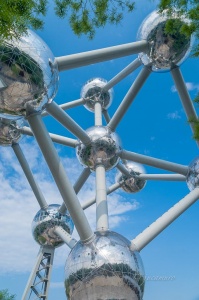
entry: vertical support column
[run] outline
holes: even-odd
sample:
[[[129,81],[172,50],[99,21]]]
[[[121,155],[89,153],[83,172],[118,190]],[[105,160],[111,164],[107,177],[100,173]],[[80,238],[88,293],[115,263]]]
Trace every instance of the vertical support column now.
[[[100,102],[96,102],[95,105],[95,126],[101,126],[102,124],[102,109],[101,104]]]
[[[36,299],[40,299],[47,300],[48,298],[48,293],[50,284],[50,280],[53,262],[54,254],[54,248],[42,247],[41,248],[37,257],[36,262],[34,266],[31,274],[22,297],[22,300]]]
[[[96,223],[97,231],[99,231],[104,230],[104,231],[109,229],[108,218],[108,209],[107,198],[106,181],[106,177],[105,168],[103,164],[99,162],[96,167]]]

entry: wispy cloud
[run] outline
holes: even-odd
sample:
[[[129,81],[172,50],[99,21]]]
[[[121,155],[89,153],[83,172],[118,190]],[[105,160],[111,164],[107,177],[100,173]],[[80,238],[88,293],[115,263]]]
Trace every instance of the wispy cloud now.
[[[199,84],[197,84],[190,82],[186,82],[186,86],[188,91],[194,91],[192,90],[199,91]],[[172,93],[173,92],[177,92],[177,90],[174,84],[171,88]]]
[[[64,287],[64,283],[62,282],[51,282],[51,286],[50,284],[51,288],[63,288]]]
[[[11,148],[7,148],[1,147],[0,156],[0,201],[1,207],[0,230],[0,248],[1,252],[0,267],[0,274],[7,273],[30,272],[32,268],[38,251],[40,246],[34,241],[31,232],[31,224],[33,219],[39,208],[39,206],[31,189]],[[21,142],[21,147],[31,167],[48,204],[56,203],[61,204],[62,199],[43,158],[39,149],[32,139],[28,138]],[[138,209],[139,205],[135,200],[130,202],[123,198],[122,193],[117,191],[112,194],[108,197],[108,202],[110,214],[110,228],[113,229],[121,224],[127,217],[125,214],[130,210]],[[61,158],[70,180],[74,184],[81,172],[81,168],[76,158],[67,158],[64,154]],[[83,201],[93,198],[95,194],[95,179],[94,174],[92,174],[77,197]],[[70,249],[65,245],[55,250],[54,267],[63,266]],[[86,215],[94,231],[95,229],[95,204],[85,211]],[[107,186],[113,185],[114,180],[114,174],[108,171],[107,176]],[[79,239],[75,229],[73,236]],[[55,287],[59,287],[59,283],[54,283]],[[62,150],[58,149],[62,155]]]
[[[178,111],[174,111],[176,112],[172,112],[168,114],[167,113],[167,118],[169,119],[178,120],[176,119],[181,119],[181,117]]]

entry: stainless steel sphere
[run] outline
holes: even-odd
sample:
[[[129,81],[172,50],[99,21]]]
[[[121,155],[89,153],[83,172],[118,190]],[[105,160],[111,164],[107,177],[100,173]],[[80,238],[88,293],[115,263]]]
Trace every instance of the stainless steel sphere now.
[[[21,134],[19,129],[22,124],[23,121],[21,119],[19,120],[12,120],[4,118],[0,118],[0,145],[3,146],[10,146],[14,143],[15,143],[19,141],[21,137]]]
[[[48,206],[47,210],[42,209],[38,211],[38,212],[35,216],[32,223],[32,233],[34,238],[36,242],[42,246],[46,246],[55,248],[60,246],[63,245],[63,242],[58,235],[55,234],[54,231],[55,226],[60,226],[66,231],[70,234],[72,234],[72,233],[74,226],[73,222],[68,212],[67,211],[64,215],[60,213],[59,212],[60,205],[54,204]]]
[[[140,174],[145,173],[145,171],[142,165],[129,161],[128,161],[124,164],[127,169],[128,169],[131,176],[131,177],[128,178],[125,174],[124,176],[120,171],[116,176],[116,181],[119,182],[123,181],[121,188],[126,192],[129,193],[135,193],[140,191],[144,188],[146,184],[146,180],[140,179],[139,176]]]
[[[85,105],[84,105],[88,110],[93,112],[94,111],[95,103],[99,101],[103,109],[106,109],[111,105],[113,96],[113,90],[111,89],[107,91],[103,91],[103,87],[106,85],[107,81],[101,78],[94,78],[90,80],[83,86],[83,87],[81,91],[81,97],[85,99]]]
[[[94,126],[86,130],[86,131],[89,136],[91,140],[90,144],[85,145],[80,141],[76,148],[76,154],[81,164],[85,166],[90,168],[91,170],[95,170],[97,164],[100,162],[104,165],[106,170],[110,170],[118,163],[119,159],[118,154],[121,149],[120,141],[118,135],[110,130],[108,127],[100,126]]]
[[[13,118],[13,117],[24,116],[33,112],[36,112],[44,109],[46,103],[51,102],[57,92],[58,84],[58,69],[53,55],[51,51],[41,38],[29,29],[27,35],[22,36],[19,40],[0,40],[0,115]]]
[[[168,17],[166,14],[161,14],[156,11],[154,11],[144,20],[138,32],[138,40],[145,40],[149,41],[150,49],[147,54],[145,53],[140,53],[139,56],[144,65],[152,64],[152,71],[166,71],[171,69],[174,65],[179,65],[186,59],[190,52],[193,41],[193,37],[190,38],[181,33],[179,29],[183,23],[189,22],[184,18],[179,19],[176,12],[171,18],[176,21],[174,23],[173,33],[169,34],[165,32],[165,28]]]
[[[188,187],[190,191],[194,190],[197,187],[199,187],[199,157],[197,157],[190,163],[189,168],[189,172],[188,172],[186,180],[187,182]]]
[[[138,252],[131,250],[130,243],[127,239],[115,232],[108,231],[106,232],[97,232],[93,241],[87,244],[83,244],[80,240],[71,251],[67,259],[65,267],[65,289],[68,300],[111,300],[115,299],[120,300],[141,300],[143,296],[145,279],[144,278],[144,271],[142,261]]]

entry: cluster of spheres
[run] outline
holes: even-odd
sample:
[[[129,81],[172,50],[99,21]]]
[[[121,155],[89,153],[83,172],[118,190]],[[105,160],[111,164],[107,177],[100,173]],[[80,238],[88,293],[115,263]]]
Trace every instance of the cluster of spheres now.
[[[33,113],[44,110],[46,104],[51,102],[56,94],[58,86],[58,71],[56,60],[48,47],[35,33],[28,31],[28,35],[22,36],[19,40],[5,41],[0,44],[0,144],[9,146],[20,139],[19,121]],[[104,300],[111,299],[142,300],[144,288],[144,272],[139,253],[131,249],[130,242],[120,235],[110,231],[105,232],[96,232],[93,240],[89,244],[77,242],[67,258],[65,270],[66,274],[65,283],[66,294],[69,300]],[[149,65],[153,71],[164,71],[169,70],[174,66],[181,64],[189,53],[192,43],[192,38],[188,38],[178,31],[185,20],[178,19],[177,15],[171,17],[174,25],[172,34],[167,33],[166,28],[167,16],[154,12],[142,23],[139,32],[139,40],[148,40],[150,50],[146,53],[140,53],[139,57],[144,65]],[[80,141],[76,149],[77,157],[82,164],[94,171],[99,163],[103,164],[106,170],[112,169],[119,161],[118,153],[122,150],[119,137],[106,126],[94,126],[86,130],[91,142],[86,146]],[[71,234],[73,230],[73,223],[68,212],[62,215],[59,211],[60,205],[52,204],[46,209],[41,209],[36,215],[32,224],[32,230],[35,240],[42,246],[57,247],[63,244],[62,240],[54,233],[55,226],[60,226],[66,231]],[[100,78],[96,78],[87,82],[81,92],[81,96],[85,101],[85,107],[92,112],[95,110],[95,105],[98,101],[105,110],[111,105],[113,94],[112,90],[106,90],[106,81]],[[135,193],[144,188],[146,182],[138,177],[144,172],[141,166],[127,162],[124,164],[129,171],[130,178],[120,174],[116,177],[118,182],[123,182],[122,187],[125,192]],[[198,160],[192,163],[187,179],[188,185],[191,190],[199,185],[199,165]]]

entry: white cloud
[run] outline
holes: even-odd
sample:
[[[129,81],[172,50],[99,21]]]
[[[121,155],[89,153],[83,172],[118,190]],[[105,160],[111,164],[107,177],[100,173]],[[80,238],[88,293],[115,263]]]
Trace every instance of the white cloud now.
[[[53,288],[64,288],[64,283],[62,282],[51,282],[50,287]]]
[[[35,215],[40,208],[31,189],[24,175],[12,149],[8,147],[5,148],[1,147],[0,156],[0,200],[1,206],[0,229],[0,249],[1,253],[0,264],[0,273],[7,273],[30,272],[34,264],[34,260],[39,250],[39,246],[33,239],[31,232],[31,223]],[[21,141],[21,147],[31,167],[48,204],[55,203],[63,203],[58,190],[53,181],[51,175],[35,142],[28,138]],[[124,214],[130,210],[138,209],[139,204],[134,200],[131,202],[125,200],[118,191],[111,194],[108,198],[108,202],[110,214],[110,228],[113,229],[121,224],[127,218]],[[62,160],[63,164],[66,169],[69,178],[72,183],[76,181],[82,170],[76,158],[66,158],[62,156]],[[94,188],[95,184],[95,177],[92,173],[78,196],[83,201],[93,198],[95,194]],[[65,261],[70,250],[66,245],[55,250],[54,267],[63,266],[64,268]],[[95,230],[95,204],[85,211],[86,215],[93,230]],[[114,181],[112,172],[107,172],[107,186],[112,185]],[[79,239],[75,229],[73,236]],[[54,287],[59,286],[59,283],[54,283]],[[58,148],[59,152],[62,153],[62,149]]]
[[[180,116],[178,111],[174,111],[176,112],[172,112],[168,114],[167,113],[167,118],[170,119],[175,119],[173,120],[180,119],[181,119],[181,116]]]
[[[185,83],[188,91],[193,91],[194,90],[199,91],[199,84],[191,83],[193,82],[187,82]],[[171,91],[173,92],[177,92],[177,90],[175,86],[174,85],[171,87]]]

